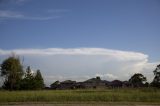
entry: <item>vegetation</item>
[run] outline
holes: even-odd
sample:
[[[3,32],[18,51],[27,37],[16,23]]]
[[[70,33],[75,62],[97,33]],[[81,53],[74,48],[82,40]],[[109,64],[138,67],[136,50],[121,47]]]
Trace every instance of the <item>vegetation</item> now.
[[[34,73],[32,72],[30,67],[29,66],[27,67],[25,73],[23,67],[18,57],[14,56],[11,56],[3,61],[1,65],[1,77],[2,75],[5,79],[3,86],[4,89],[9,90],[39,90],[44,88],[44,81],[42,76],[40,70],[37,70],[36,73]],[[128,80],[130,81],[123,81],[115,80],[111,82],[105,80],[101,80],[101,78],[97,76],[96,78],[92,78],[86,81],[82,82],[71,81],[71,80],[61,82],[57,81],[55,83],[51,84],[51,88],[58,89],[71,89],[88,88],[97,88],[97,86],[106,87],[106,86],[114,88],[116,87],[120,88],[121,87],[136,87],[134,88],[141,87],[148,87],[149,85],[149,83],[147,83],[147,79],[140,73],[136,73]],[[153,71],[155,76],[151,84],[150,83],[150,87],[160,87],[160,65],[157,65],[156,69]]]
[[[160,88],[160,64],[158,65],[157,65],[156,69],[152,72],[154,72],[154,76],[155,76],[151,84],[153,87],[157,87]]]
[[[44,83],[40,70],[37,70],[36,74],[34,78],[35,82],[35,87],[36,89],[40,89],[44,88]]]
[[[147,80],[146,77],[145,77],[141,74],[139,73],[134,74],[129,80],[129,84],[130,82],[131,86],[136,87],[143,87]]]
[[[57,89],[60,84],[60,82],[58,81],[56,81],[49,86],[53,89]]]
[[[37,72],[35,74],[31,72],[31,70],[29,66],[27,68],[25,74],[22,66],[22,64],[20,62],[19,58],[15,57],[16,56],[12,56],[8,58],[2,62],[1,69],[1,77],[2,75],[5,79],[3,86],[4,89],[11,90],[29,90],[40,89],[44,88],[44,83],[40,70],[37,70]]]
[[[74,102],[124,102],[141,102],[156,103],[160,103],[159,98],[160,100],[160,89],[158,89],[160,86],[160,65],[158,65],[154,71],[153,70],[155,76],[149,88],[145,86],[148,85],[146,78],[141,73],[137,73],[132,76],[129,80],[130,81],[124,81],[124,82],[117,80],[110,82],[103,80],[102,81],[100,77],[92,78],[86,81],[82,82],[78,82],[69,80],[61,82],[57,81],[52,84],[51,83],[51,88],[58,89],[56,88],[68,89],[78,87],[74,90],[39,90],[44,88],[44,82],[40,70],[38,70],[34,74],[29,66],[28,66],[24,72],[24,69],[18,57],[12,56],[3,61],[1,65],[1,74],[5,79],[3,86],[3,89],[0,90],[0,103],[13,102],[59,102],[63,103]],[[104,88],[98,88],[96,87],[97,83],[100,86],[104,86],[106,87]],[[11,92],[6,90],[22,90],[20,91],[13,91]],[[88,89],[84,89],[83,85],[88,86]],[[92,86],[95,86],[95,89],[91,89]],[[108,89],[106,86],[111,86],[112,88],[108,87]]]
[[[32,72],[31,74],[31,70],[29,66],[28,66],[26,70],[25,76],[24,79],[21,80],[21,89],[30,90],[28,89],[33,89],[34,87],[34,77]]]
[[[5,91],[0,91],[0,95],[4,95],[2,96],[0,96],[0,103],[11,102],[57,102],[63,103],[74,102],[85,102],[90,103],[94,101],[95,102],[139,102],[156,103],[160,103],[159,99],[160,97],[160,91],[159,89],[151,88],[143,88],[139,89],[135,88],[126,88],[128,89],[122,88],[124,89],[111,89],[97,90],[99,89],[93,90],[94,89],[86,90],[54,90],[28,91],[11,91],[13,92]]]
[[[35,74],[31,72],[31,70],[29,66],[28,66],[26,70],[25,76],[21,81],[20,86],[22,87],[19,89],[24,90],[33,90],[40,89],[44,88],[44,84],[42,76],[40,70],[37,70],[37,72]]]
[[[3,87],[6,89],[13,90],[13,89],[15,90],[20,88],[20,85],[19,84],[21,80],[23,75],[23,71],[22,66],[19,59],[17,57],[13,56],[14,57],[10,57],[3,61],[1,67],[1,76],[5,77],[5,81]]]

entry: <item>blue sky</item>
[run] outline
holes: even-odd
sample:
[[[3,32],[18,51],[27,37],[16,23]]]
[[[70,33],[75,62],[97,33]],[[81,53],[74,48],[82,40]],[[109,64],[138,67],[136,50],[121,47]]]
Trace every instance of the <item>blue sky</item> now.
[[[159,40],[160,38],[160,0],[0,0],[0,49],[3,51],[9,50],[10,51],[17,49],[36,49],[59,48],[67,49],[70,48],[72,49],[77,48],[103,48],[107,49],[142,53],[147,56],[148,62],[155,62],[160,61],[160,48],[158,47],[160,44]]]

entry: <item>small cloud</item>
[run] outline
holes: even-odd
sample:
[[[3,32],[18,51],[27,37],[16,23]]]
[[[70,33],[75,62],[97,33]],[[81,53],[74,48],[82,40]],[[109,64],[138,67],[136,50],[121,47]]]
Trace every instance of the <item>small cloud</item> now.
[[[50,16],[46,17],[25,17],[21,19],[30,20],[35,20],[44,21],[42,20],[46,21],[44,20],[50,20],[60,18],[60,16]]]
[[[20,14],[19,13],[6,10],[0,10],[0,18],[24,18],[24,15]]]
[[[6,3],[19,4],[23,4],[31,0],[0,0],[0,3]]]
[[[60,16],[52,16],[42,17],[44,16],[40,17],[30,16],[26,16],[20,13],[7,10],[0,10],[0,19],[4,19],[2,20],[7,19],[15,19],[28,20],[41,20],[39,21],[43,20],[41,21],[45,20],[48,20],[60,18]]]
[[[10,2],[15,3],[19,5],[24,4],[29,1],[31,0],[10,0]]]
[[[112,74],[107,73],[109,74],[104,74],[105,79],[106,78],[113,79],[118,79],[118,77]]]
[[[29,0],[11,0],[17,3],[23,3]]]
[[[49,13],[59,13],[70,12],[72,10],[66,9],[50,9],[46,11]]]
[[[102,79],[113,80],[118,79],[118,77],[112,74],[108,73],[106,74],[98,74],[94,75],[97,76],[101,77]]]

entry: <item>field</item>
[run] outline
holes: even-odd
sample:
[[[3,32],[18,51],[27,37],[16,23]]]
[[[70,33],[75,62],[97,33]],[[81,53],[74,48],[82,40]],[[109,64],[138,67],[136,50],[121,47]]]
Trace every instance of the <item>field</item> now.
[[[0,91],[0,104],[7,103],[35,103],[39,102],[48,103],[107,103],[111,102],[128,103],[156,103],[160,104],[160,91],[159,89],[147,88],[142,88],[140,89],[100,89],[76,90],[49,90],[31,91]]]

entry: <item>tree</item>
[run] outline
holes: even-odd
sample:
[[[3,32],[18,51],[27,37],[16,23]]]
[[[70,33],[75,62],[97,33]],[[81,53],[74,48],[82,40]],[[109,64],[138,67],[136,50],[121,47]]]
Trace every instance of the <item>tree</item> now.
[[[35,80],[35,87],[36,89],[40,89],[44,88],[44,83],[40,70],[37,70],[34,80]]]
[[[160,63],[159,66],[158,64],[156,68],[153,72],[154,74],[154,78],[151,84],[151,86],[155,87],[159,87],[160,89]]]
[[[146,77],[144,77],[141,73],[137,73],[133,75],[129,80],[129,82],[132,86],[133,87],[143,87],[146,82]]]
[[[42,76],[40,70],[37,70],[36,74],[31,72],[31,68],[28,66],[26,70],[24,78],[21,82],[21,89],[24,90],[31,90],[40,89],[44,88],[44,84]]]
[[[26,70],[25,78],[29,80],[32,79],[33,79],[33,76],[34,78],[32,71],[31,73],[31,69],[29,65]]]
[[[19,58],[15,57],[16,56],[12,56],[8,58],[2,62],[1,67],[1,77],[2,75],[5,79],[3,86],[5,89],[14,90],[19,89],[20,85],[20,82],[22,78],[23,74],[23,69],[21,64]]]
[[[60,82],[59,81],[55,81],[55,82],[50,85],[50,86],[52,89],[56,89],[60,86]]]
[[[100,76],[96,76],[97,81],[98,80],[101,80]]]
[[[32,74],[30,66],[28,66],[25,73],[24,79],[22,79],[21,84],[21,89],[26,90],[30,90],[34,89],[35,84],[33,72]]]

